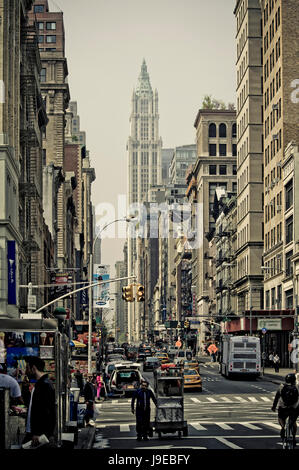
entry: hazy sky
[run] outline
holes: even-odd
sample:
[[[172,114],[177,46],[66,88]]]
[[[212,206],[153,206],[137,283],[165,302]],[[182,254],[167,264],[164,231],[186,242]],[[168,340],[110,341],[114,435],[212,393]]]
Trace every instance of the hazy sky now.
[[[71,99],[78,102],[78,110],[81,120],[81,129],[86,131],[87,147],[90,151],[91,163],[96,172],[96,180],[93,184],[93,203],[111,202],[117,208],[117,194],[126,194],[127,182],[127,159],[126,146],[129,134],[129,118],[131,110],[131,96],[139,75],[143,58],[145,58],[153,90],[157,88],[159,96],[160,132],[164,148],[195,143],[194,121],[205,94],[210,94],[226,103],[235,101],[235,61],[236,57],[234,8],[236,0],[54,0],[49,0],[50,10],[55,12],[55,3],[64,13],[66,44],[66,53],[68,64]],[[122,251],[124,239],[102,241],[102,263],[114,265],[116,260],[123,259]],[[116,209],[115,218],[120,217]]]

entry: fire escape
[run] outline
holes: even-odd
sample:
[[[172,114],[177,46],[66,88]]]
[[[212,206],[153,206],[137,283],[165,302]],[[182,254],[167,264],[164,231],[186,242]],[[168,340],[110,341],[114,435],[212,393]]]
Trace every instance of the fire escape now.
[[[20,132],[21,154],[21,173],[19,185],[20,209],[20,230],[22,235],[20,277],[23,284],[30,282],[38,282],[43,257],[38,252],[43,251],[42,200],[42,144],[41,129],[46,126],[47,120],[45,106],[41,96],[39,85],[39,71],[41,67],[35,26],[23,26],[21,34],[22,56],[20,84],[21,106],[21,127]],[[20,304],[21,309],[26,308],[27,300],[27,292],[21,291]]]

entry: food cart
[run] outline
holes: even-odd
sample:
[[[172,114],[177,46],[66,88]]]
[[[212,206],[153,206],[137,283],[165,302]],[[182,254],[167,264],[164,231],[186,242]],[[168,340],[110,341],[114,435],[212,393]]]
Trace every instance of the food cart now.
[[[20,386],[22,393],[26,365],[25,356],[38,356],[45,361],[45,370],[53,384],[55,389],[56,403],[56,435],[58,446],[61,442],[61,436],[68,418],[68,404],[69,394],[68,373],[69,341],[66,335],[59,331],[57,320],[40,318],[42,319],[0,319],[0,363],[5,363],[7,367],[7,373],[16,378]],[[6,435],[3,441],[6,447],[20,443],[14,441],[14,435],[10,438]],[[5,427],[0,426],[0,430],[4,435],[8,433],[11,426]],[[22,429],[20,429],[18,434],[22,434]],[[22,436],[19,436],[19,442]]]
[[[169,374],[165,375],[160,371],[155,372],[155,392],[157,401],[155,421],[151,423],[153,429],[157,434],[160,439],[162,434],[171,433],[173,434],[177,432],[179,437],[188,435],[188,430],[187,421],[184,420],[184,411],[183,384],[184,380],[179,369],[173,367],[168,369]]]

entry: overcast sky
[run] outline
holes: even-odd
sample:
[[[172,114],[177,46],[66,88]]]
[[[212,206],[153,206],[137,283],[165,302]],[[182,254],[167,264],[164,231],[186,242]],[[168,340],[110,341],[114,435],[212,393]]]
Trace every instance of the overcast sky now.
[[[127,159],[126,146],[129,134],[129,118],[131,110],[131,96],[139,75],[143,57],[146,61],[152,87],[158,89],[159,97],[160,131],[164,148],[195,143],[194,121],[204,95],[209,94],[226,102],[235,102],[235,61],[236,57],[234,8],[236,0],[54,0],[49,0],[50,11],[58,11],[57,5],[64,13],[66,44],[71,100],[78,102],[78,111],[81,121],[81,130],[86,131],[87,147],[90,151],[91,163],[96,172],[96,180],[93,184],[93,202],[95,206],[104,202],[112,203],[117,208],[117,194],[126,194],[127,184]],[[123,250],[124,239],[103,241],[102,262],[113,266],[117,260],[123,259]],[[111,220],[121,215],[116,211]]]

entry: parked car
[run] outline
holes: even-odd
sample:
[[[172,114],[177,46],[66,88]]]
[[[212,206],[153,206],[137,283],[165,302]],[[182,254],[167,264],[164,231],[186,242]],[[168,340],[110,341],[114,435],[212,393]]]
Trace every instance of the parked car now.
[[[115,364],[115,368],[112,373],[110,379],[109,387],[111,392],[116,396],[127,395],[132,394],[136,388],[139,388],[141,380],[143,378],[140,372],[140,364],[136,363],[124,363],[122,364]]]
[[[159,359],[155,357],[146,357],[144,361],[143,367],[143,371],[151,370],[153,371],[159,367],[161,363]]]
[[[202,380],[200,374],[194,369],[189,368],[191,369],[184,369],[184,390],[193,389],[195,389],[202,393]]]
[[[144,362],[144,361],[146,357],[145,352],[138,352],[137,355],[137,362]]]

